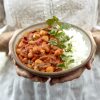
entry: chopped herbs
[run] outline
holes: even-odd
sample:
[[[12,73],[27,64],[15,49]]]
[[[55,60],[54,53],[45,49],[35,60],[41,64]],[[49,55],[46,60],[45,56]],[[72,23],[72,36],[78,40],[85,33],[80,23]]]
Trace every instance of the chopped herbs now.
[[[72,52],[72,44],[70,43],[68,43],[65,50],[67,52]]]
[[[59,64],[58,63],[58,67],[65,68],[65,64],[63,63]]]
[[[68,53],[72,53],[72,43],[69,41],[74,37],[69,37],[68,35],[64,34],[66,33],[62,30],[71,28],[71,25],[66,23],[65,24],[61,23],[57,17],[55,16],[54,15],[52,19],[49,19],[46,21],[47,23],[51,28],[50,32],[48,33],[51,35],[55,37],[56,38],[58,39],[56,40],[51,40],[48,42],[52,45],[57,46],[62,49],[63,49],[63,53],[64,52],[61,56],[60,55],[61,59],[65,62],[58,65],[60,67],[61,67],[65,68],[69,66],[68,65],[74,62],[74,60],[71,55],[67,55]]]
[[[51,35],[56,36],[57,34],[57,29],[53,29],[48,33]]]
[[[52,19],[49,19],[45,22],[50,26],[51,26],[55,24],[59,23],[59,19],[55,16],[54,15]]]
[[[48,42],[52,45],[57,46],[57,41],[53,40],[51,40]]]
[[[61,30],[66,29],[67,29],[71,28],[71,25],[69,24],[62,24],[60,27]]]

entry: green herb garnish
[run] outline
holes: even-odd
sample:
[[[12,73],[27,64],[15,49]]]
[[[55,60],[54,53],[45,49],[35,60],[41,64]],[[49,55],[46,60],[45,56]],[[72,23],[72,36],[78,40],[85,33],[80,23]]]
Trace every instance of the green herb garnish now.
[[[54,24],[58,24],[59,23],[59,19],[55,16],[54,15],[52,19],[48,19],[46,22],[49,26],[53,26]]]
[[[57,46],[57,41],[55,40],[51,40],[48,42],[52,45]]]
[[[67,29],[71,28],[71,25],[69,24],[62,24],[60,27],[61,30],[66,29]]]
[[[72,44],[70,43],[68,43],[65,50],[67,52],[72,52]]]
[[[59,64],[56,66],[63,68],[65,68],[65,64],[63,63]]]
[[[65,24],[61,23],[57,17],[55,16],[54,15],[52,19],[48,19],[46,22],[51,28],[50,32],[48,33],[53,36],[58,40],[51,40],[48,42],[52,45],[57,46],[65,51],[64,52],[61,56],[60,54],[61,59],[65,62],[57,65],[60,67],[63,68],[69,67],[67,66],[75,61],[74,60],[71,55],[67,55],[64,54],[70,53],[71,54],[72,52],[72,43],[69,41],[73,38],[71,36],[70,38],[67,34],[66,36],[65,32],[62,30],[71,28],[71,25],[69,24]]]

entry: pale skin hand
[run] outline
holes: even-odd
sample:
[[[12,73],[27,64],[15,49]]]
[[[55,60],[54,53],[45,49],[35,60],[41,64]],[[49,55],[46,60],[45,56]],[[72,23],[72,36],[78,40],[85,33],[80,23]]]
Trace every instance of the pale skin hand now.
[[[92,34],[97,46],[97,50],[100,51],[100,31],[94,31],[93,34]]]
[[[59,78],[53,79],[51,79],[50,84],[52,85],[58,83],[62,83],[68,81],[70,81],[79,77],[86,67],[89,71],[91,69],[92,63],[93,62],[96,51],[96,44],[94,40],[91,32],[88,32],[89,36],[90,35],[93,45],[93,55],[89,62],[84,66],[83,67],[82,71],[81,69],[78,71],[77,71],[71,75],[67,76],[69,75]]]
[[[20,66],[18,66],[16,65],[16,71],[18,75],[23,77],[28,78],[32,80],[38,82],[36,81],[43,82],[47,81],[47,79],[36,76],[34,76],[30,73],[25,70],[21,69]],[[62,77],[58,79],[59,78],[53,79],[51,79],[50,84],[62,83],[68,81],[69,81],[78,77],[80,75],[78,75],[74,73],[73,74],[72,76],[74,77],[69,76],[68,78],[68,76]],[[94,53],[93,57],[91,59],[86,65],[85,67],[84,66],[82,71],[84,71],[84,70],[86,66],[87,69],[91,69],[91,65],[94,58],[95,53],[96,49],[96,45],[94,40],[91,34],[89,33],[91,35],[92,41],[94,45],[93,47]],[[19,31],[20,30],[17,30],[10,40],[9,45],[9,54],[11,57],[11,44],[13,40],[13,39],[17,34]],[[14,63],[16,64],[16,62]],[[81,71],[80,70],[80,72],[81,72]]]
[[[47,78],[43,78],[36,76],[33,75],[27,71],[23,69],[19,66],[17,65],[14,59],[12,59],[11,55],[12,57],[12,53],[11,50],[12,52],[11,47],[12,49],[11,45],[14,39],[15,36],[16,38],[16,34],[17,35],[19,31],[20,31],[22,30],[18,30],[16,31],[15,31],[13,36],[12,37],[9,42],[9,55],[8,53],[9,56],[13,61],[16,66],[16,71],[18,75],[24,77],[24,78],[28,78],[35,82],[46,82],[47,80]]]

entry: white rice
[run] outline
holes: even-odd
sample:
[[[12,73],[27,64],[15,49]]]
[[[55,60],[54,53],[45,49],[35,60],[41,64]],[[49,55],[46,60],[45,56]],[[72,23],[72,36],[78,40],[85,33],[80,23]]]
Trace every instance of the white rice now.
[[[68,30],[64,30],[64,31],[69,37],[73,37],[72,36],[74,37],[70,40],[72,43],[73,49],[73,53],[72,54],[74,61],[75,59],[74,63],[70,64],[69,68],[71,68],[81,64],[84,60],[86,60],[89,55],[91,49],[90,46],[90,42],[88,38],[85,34],[82,34],[82,32],[77,30],[78,29],[72,28]]]

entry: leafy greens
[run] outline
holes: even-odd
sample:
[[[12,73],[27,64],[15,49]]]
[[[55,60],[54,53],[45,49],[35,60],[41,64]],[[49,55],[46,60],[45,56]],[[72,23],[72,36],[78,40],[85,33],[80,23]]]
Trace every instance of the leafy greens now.
[[[64,22],[64,24],[61,22],[59,20],[56,16],[53,16],[53,18],[47,20],[46,22],[51,28],[50,32],[48,33],[58,39],[58,41],[56,40],[51,40],[48,42],[52,45],[57,46],[65,51],[64,52],[61,56],[60,54],[61,59],[65,62],[64,63],[58,64],[58,67],[64,68],[68,67],[68,65],[74,62],[74,60],[70,54],[69,56],[69,52],[71,55],[72,51],[72,42],[71,44],[70,39],[73,37],[70,37],[64,33],[66,32],[63,31],[63,29],[67,29],[71,28],[71,25],[66,23],[66,25]]]

